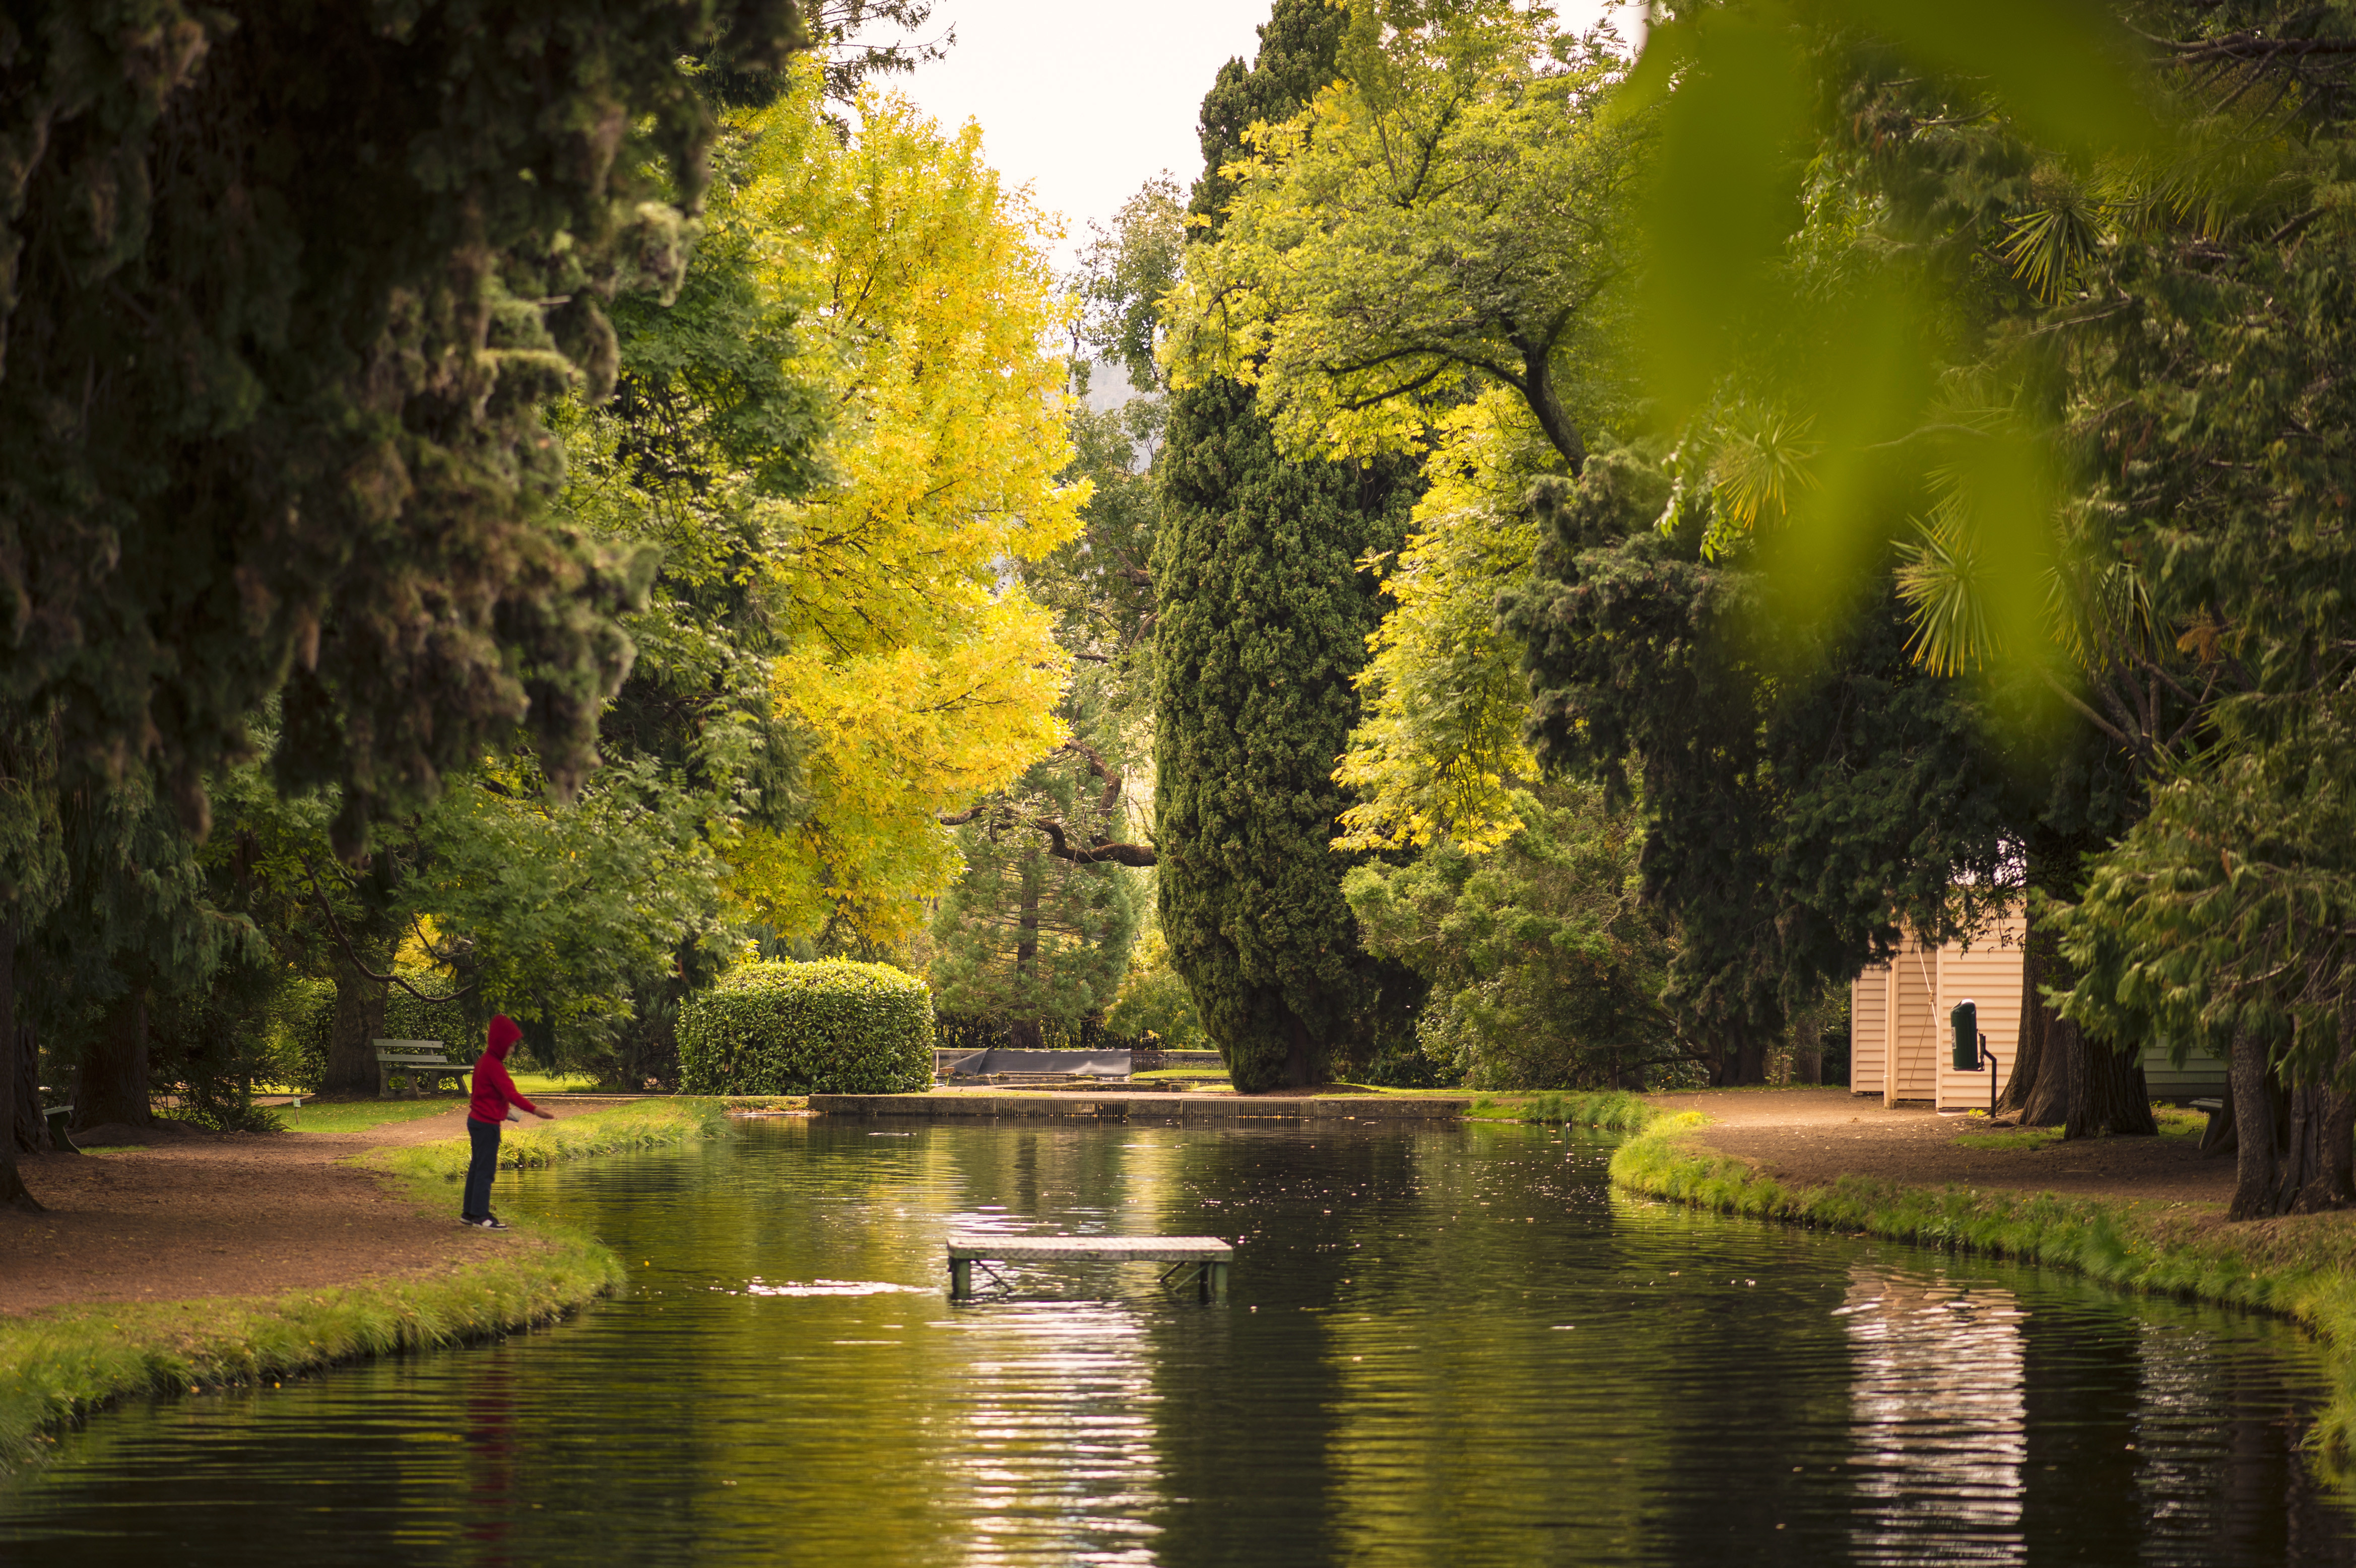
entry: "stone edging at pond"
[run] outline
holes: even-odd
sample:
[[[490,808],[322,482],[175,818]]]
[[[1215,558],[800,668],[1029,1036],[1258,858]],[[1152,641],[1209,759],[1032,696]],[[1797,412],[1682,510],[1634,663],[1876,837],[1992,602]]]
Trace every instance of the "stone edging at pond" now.
[[[2314,1330],[2326,1348],[2330,1399],[2309,1435],[2326,1478],[2340,1486],[2356,1483],[2356,1214],[2328,1214],[2227,1224],[2220,1214],[2122,1200],[1950,1186],[1936,1189],[1848,1176],[1828,1186],[1786,1186],[1694,1139],[1709,1122],[1698,1112],[1670,1115],[1656,1111],[1612,1155],[1610,1179],[1623,1189],[1711,1211],[2070,1269],[2108,1286],[2244,1307],[2290,1318]],[[1565,1119],[1586,1125],[1574,1104]]]
[[[34,1458],[54,1440],[49,1435],[125,1397],[170,1397],[289,1378],[372,1356],[483,1340],[557,1320],[621,1284],[626,1273],[612,1251],[586,1233],[527,1221],[493,1242],[497,1253],[439,1275],[293,1292],[279,1296],[61,1307],[0,1321],[0,1467]],[[701,1139],[726,1125],[726,1110],[718,1102],[679,1100],[621,1105],[508,1137],[503,1165],[533,1165]],[[449,1201],[439,1183],[466,1170],[467,1139],[369,1151],[359,1161],[405,1182],[410,1194],[438,1211]]]
[[[1377,1095],[1258,1096],[1076,1091],[1030,1093],[811,1094],[809,1110],[821,1115],[914,1117],[926,1119],[1067,1119],[1167,1122],[1205,1125],[1248,1120],[1344,1121],[1462,1120],[1471,1104],[1468,1100]]]

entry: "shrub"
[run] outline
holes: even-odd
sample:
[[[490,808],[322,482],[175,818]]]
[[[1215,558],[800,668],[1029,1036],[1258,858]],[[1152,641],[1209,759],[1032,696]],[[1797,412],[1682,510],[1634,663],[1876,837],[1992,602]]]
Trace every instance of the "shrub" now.
[[[331,981],[299,976],[289,980],[272,1008],[268,1038],[276,1083],[303,1093],[316,1093],[324,1081],[337,1000],[336,985]]]
[[[765,962],[743,965],[684,1006],[678,1029],[682,1090],[691,1093],[916,1093],[931,1084],[934,1019],[930,993],[922,982],[889,965],[829,959],[814,963]]]
[[[1138,943],[1114,1004],[1104,1022],[1108,1032],[1117,1037],[1141,1037],[1149,1033],[1159,1036],[1161,1047],[1170,1050],[1203,1050],[1212,1048],[1186,984],[1172,965],[1167,941],[1155,930]]]
[[[426,1002],[398,985],[386,987],[383,1039],[441,1040],[450,1055],[472,1057],[482,1050],[482,1032],[470,1023],[464,1001]],[[458,987],[448,974],[424,965],[399,962],[392,972],[428,997],[447,997]]]

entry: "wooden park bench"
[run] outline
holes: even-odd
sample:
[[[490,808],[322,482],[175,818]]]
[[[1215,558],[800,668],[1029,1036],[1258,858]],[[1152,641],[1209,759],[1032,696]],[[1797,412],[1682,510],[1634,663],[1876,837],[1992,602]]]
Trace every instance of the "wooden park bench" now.
[[[1216,1237],[1021,1236],[955,1232],[948,1242],[952,1301],[972,1298],[972,1270],[977,1264],[1001,1285],[1007,1288],[1007,1282],[988,1266],[990,1263],[1102,1262],[1153,1262],[1172,1264],[1161,1278],[1165,1285],[1183,1270],[1192,1267],[1199,1301],[1226,1302],[1229,1267],[1234,1256],[1234,1244]]]
[[[472,1063],[453,1061],[444,1054],[444,1042],[437,1040],[376,1040],[371,1042],[375,1050],[380,1082],[379,1099],[391,1096],[391,1079],[397,1074],[408,1077],[408,1098],[421,1097],[421,1087],[436,1090],[444,1077],[454,1081],[458,1093],[467,1093],[467,1076]]]
[[[2197,1098],[2188,1102],[2189,1107],[2204,1113],[2208,1118],[2199,1146],[2200,1152],[2205,1156],[2236,1152],[2237,1143],[2233,1119],[2222,1098]]]
[[[60,1152],[80,1153],[79,1147],[71,1141],[68,1130],[72,1118],[73,1105],[70,1103],[40,1105],[39,1114],[52,1149]],[[47,1085],[37,1087],[37,1093],[44,1100],[52,1093]]]

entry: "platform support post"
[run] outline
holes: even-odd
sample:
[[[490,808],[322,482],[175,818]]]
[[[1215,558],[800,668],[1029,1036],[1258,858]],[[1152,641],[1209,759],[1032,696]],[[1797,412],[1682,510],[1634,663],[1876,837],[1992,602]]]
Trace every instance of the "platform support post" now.
[[[950,1296],[952,1300],[966,1299],[971,1294],[971,1259],[955,1258],[950,1261],[951,1283]]]
[[[1207,1265],[1207,1281],[1206,1298],[1212,1302],[1222,1305],[1226,1303],[1229,1264],[1225,1262],[1213,1262]]]

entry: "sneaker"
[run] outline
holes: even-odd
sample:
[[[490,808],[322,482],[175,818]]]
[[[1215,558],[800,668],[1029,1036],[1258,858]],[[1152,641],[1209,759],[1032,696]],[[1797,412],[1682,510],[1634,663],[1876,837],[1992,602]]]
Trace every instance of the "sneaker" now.
[[[461,1224],[469,1227],[494,1230],[504,1230],[508,1228],[493,1216],[485,1215],[481,1216],[462,1216]]]
[[[508,1226],[494,1214],[487,1214],[478,1221],[478,1224],[483,1228],[498,1231],[509,1230]]]

